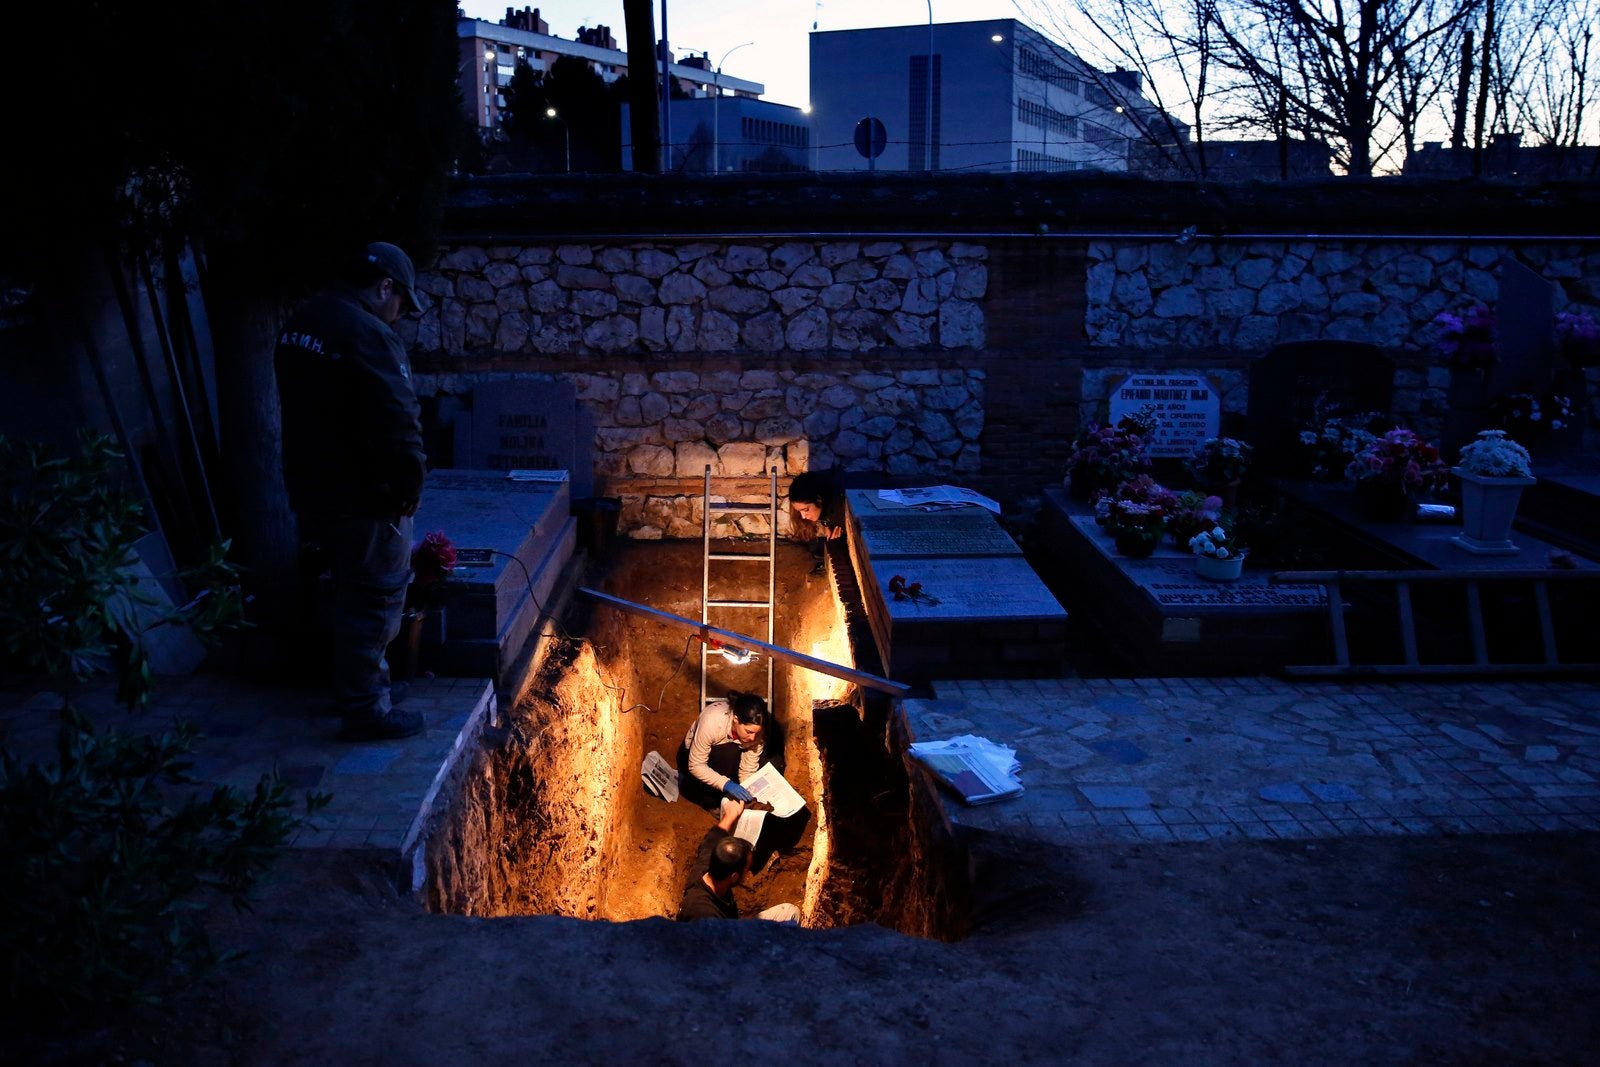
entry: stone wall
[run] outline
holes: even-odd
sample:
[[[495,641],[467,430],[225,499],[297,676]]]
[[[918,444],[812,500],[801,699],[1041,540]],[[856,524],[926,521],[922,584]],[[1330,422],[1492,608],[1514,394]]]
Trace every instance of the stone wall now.
[[[1444,310],[1458,313],[1475,304],[1494,306],[1499,294],[1499,271],[1514,262],[1581,296],[1591,294],[1586,279],[1600,278],[1600,251],[1573,243],[1496,244],[1385,240],[1381,241],[1117,242],[1102,240],[1088,243],[1085,330],[1088,347],[1136,357],[1140,353],[1179,353],[1185,370],[1210,373],[1218,383],[1225,413],[1243,413],[1247,400],[1248,373],[1195,364],[1194,355],[1227,350],[1255,358],[1281,343],[1318,339],[1364,342],[1376,345],[1396,361],[1395,414],[1420,419],[1428,431],[1445,407],[1450,373],[1436,353],[1434,317]],[[1144,366],[1122,362],[1086,372],[1081,417],[1103,418],[1109,381]],[[1595,311],[1593,304],[1558,300],[1558,309]]]
[[[623,524],[634,538],[695,536],[700,532],[699,489],[707,463],[717,478],[757,477],[773,466],[784,476],[828,466],[939,478],[980,473],[985,373],[974,353],[985,343],[981,301],[988,290],[987,249],[965,241],[927,241],[568,244],[549,246],[464,246],[448,249],[418,283],[434,302],[419,322],[403,324],[418,365],[435,369],[416,378],[423,396],[457,396],[517,371],[448,372],[451,364],[516,364],[569,376],[596,420],[596,468],[605,493],[624,499]],[[746,533],[762,532],[765,523],[745,516],[738,523]]]
[[[1110,381],[1138,370],[1204,372],[1220,386],[1226,433],[1241,430],[1251,364],[1280,342],[1317,338],[1371,342],[1395,362],[1395,408],[1427,433],[1440,421],[1450,374],[1435,352],[1431,322],[1436,312],[1496,301],[1500,268],[1515,260],[1559,285],[1572,310],[1600,306],[1600,246],[1590,239],[1551,240],[1562,196],[1384,186],[1383,196],[1338,184],[1323,193],[1364,236],[1301,238],[1291,220],[1310,214],[1305,190],[1157,189],[1127,182],[947,181],[915,187],[866,182],[719,190],[746,197],[748,211],[821,222],[849,214],[861,228],[827,236],[695,235],[730,222],[702,196],[676,184],[556,189],[497,207],[480,197],[461,217],[486,234],[497,213],[518,220],[523,237],[454,238],[420,282],[436,305],[420,322],[406,323],[423,394],[448,397],[509,374],[570,377],[595,417],[597,492],[624,498],[624,525],[636,537],[697,535],[701,470],[710,462],[719,477],[752,479],[774,465],[782,475],[828,465],[931,482],[958,481],[1010,502],[1059,480],[1072,436],[1084,422],[1104,418]],[[539,233],[563,222],[533,209],[598,196],[616,201],[613,217],[581,220],[596,235],[608,221],[620,236],[590,237]],[[1453,226],[1468,235],[1491,220],[1522,225],[1524,235],[1428,236]],[[1011,233],[929,235],[984,220],[1014,224]],[[690,230],[677,237],[640,237],[658,216]],[[1099,235],[1060,234],[1078,216],[1095,218]],[[1231,238],[1226,233],[1270,226],[1282,237]],[[917,238],[864,232],[900,223]],[[1180,224],[1191,216],[1212,223],[1210,236]],[[1451,197],[1479,205],[1464,215]]]
[[[419,352],[590,355],[628,353],[777,352],[869,352],[882,348],[982,348],[984,337],[980,301],[987,289],[986,248],[965,241],[875,241],[656,244],[460,247],[448,250],[419,283],[438,303],[419,322],[413,344]]]

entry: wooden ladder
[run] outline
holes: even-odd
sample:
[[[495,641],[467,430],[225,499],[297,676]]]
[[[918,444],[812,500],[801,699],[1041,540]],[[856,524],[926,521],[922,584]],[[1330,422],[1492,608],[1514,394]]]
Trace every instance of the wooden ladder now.
[[[1318,584],[1325,587],[1334,655],[1333,664],[1286,665],[1285,674],[1301,676],[1396,675],[1570,674],[1600,673],[1600,649],[1592,640],[1587,647],[1568,650],[1577,657],[1561,660],[1550,599],[1550,585],[1600,580],[1600,570],[1521,569],[1479,572],[1426,570],[1306,571],[1275,572],[1269,580],[1275,584]],[[1481,585],[1531,583],[1543,657],[1538,662],[1495,662],[1490,659],[1483,615]],[[1393,585],[1404,661],[1399,663],[1352,663],[1345,618],[1344,588],[1346,584]],[[1412,601],[1413,585],[1462,585],[1465,598],[1465,617],[1472,654],[1471,663],[1424,663],[1419,660],[1416,624]],[[1599,612],[1585,615],[1594,620]]]
[[[767,501],[712,501],[712,467],[706,464],[704,472],[703,508],[703,558],[701,624],[708,627],[712,609],[739,609],[765,612],[765,640],[769,646],[773,644],[776,584],[777,478],[776,466],[769,469],[769,495]],[[768,542],[766,553],[746,552],[713,553],[711,546],[711,534],[714,517],[737,514],[765,514],[768,519]],[[768,570],[767,597],[763,600],[712,599],[710,593],[711,564],[765,562]],[[708,662],[712,654],[721,654],[719,649],[714,652],[711,640],[702,640],[700,654],[700,702],[696,714],[706,705]],[[766,682],[765,697],[770,709],[774,696],[774,658],[764,654]],[[740,630],[753,633],[749,628],[740,626]]]

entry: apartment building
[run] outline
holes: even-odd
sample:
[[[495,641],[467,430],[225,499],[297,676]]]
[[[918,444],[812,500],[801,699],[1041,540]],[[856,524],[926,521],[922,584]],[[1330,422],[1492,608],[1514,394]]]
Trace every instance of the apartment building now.
[[[813,32],[810,39],[811,115],[815,165],[818,170],[867,170],[868,164],[855,147],[853,133],[861,118],[876,118],[885,125],[887,145],[875,162],[877,169],[920,171],[1013,171],[1128,170],[1131,146],[1156,126],[1164,136],[1183,136],[1182,127],[1170,122],[1143,97],[1137,74],[1125,71],[1101,71],[1020,21],[998,20]]]
[[[463,103],[481,133],[492,133],[500,128],[505,104],[504,92],[521,61],[538,71],[547,71],[559,57],[570,56],[582,59],[609,84],[628,73],[628,55],[619,49],[609,26],[580,27],[575,41],[551,35],[537,8],[506,8],[506,18],[498,24],[470,18],[458,18],[459,80]],[[704,56],[670,62],[670,73],[687,96],[709,98],[717,86],[727,96],[757,98],[766,90],[763,84],[712,72]],[[656,75],[660,76],[659,57]]]

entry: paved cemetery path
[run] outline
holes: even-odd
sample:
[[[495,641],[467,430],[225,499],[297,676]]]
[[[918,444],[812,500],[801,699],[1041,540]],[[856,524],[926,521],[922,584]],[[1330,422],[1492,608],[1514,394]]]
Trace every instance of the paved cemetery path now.
[[[395,893],[371,851],[295,850],[272,876],[251,914],[218,913],[218,943],[250,954],[175,1002],[142,1037],[113,1040],[123,1055],[162,1064],[707,1062],[707,1042],[732,1036],[743,1056],[836,1063],[1582,1063],[1600,1049],[1600,833],[1596,832],[1600,689],[1590,684],[1308,685],[1265,680],[1064,680],[1055,683],[949,683],[911,710],[925,731],[978,732],[1018,748],[1028,792],[1013,802],[954,813],[971,846],[979,900],[970,936],[955,944],[920,941],[877,928],[802,930],[755,924],[589,923],[546,916],[490,920],[430,915]]]

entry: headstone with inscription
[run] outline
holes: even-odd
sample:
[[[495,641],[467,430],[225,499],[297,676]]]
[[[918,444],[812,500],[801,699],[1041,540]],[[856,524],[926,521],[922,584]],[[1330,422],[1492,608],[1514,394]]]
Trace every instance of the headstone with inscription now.
[[[1154,458],[1186,458],[1203,440],[1218,436],[1220,421],[1220,398],[1212,382],[1203,376],[1192,374],[1134,373],[1113,384],[1108,398],[1110,422],[1114,425],[1127,416],[1149,409],[1161,419],[1148,454]]]
[[[1267,473],[1292,473],[1298,452],[1298,434],[1320,416],[1355,415],[1364,412],[1388,413],[1392,403],[1394,375],[1393,363],[1371,344],[1340,341],[1303,341],[1276,346],[1251,367],[1247,414],[1247,439],[1255,448],[1255,462]]]
[[[470,408],[457,415],[455,426],[455,464],[458,469],[505,471],[517,469],[573,470],[577,463],[589,465],[589,444],[585,441],[580,455],[575,386],[569,381],[551,380],[547,381],[508,381],[482,385],[473,391]]]

